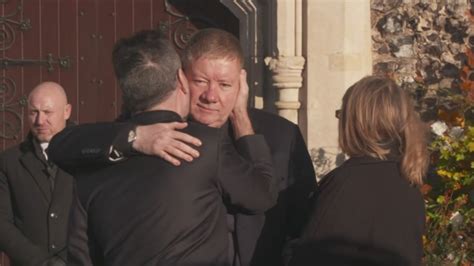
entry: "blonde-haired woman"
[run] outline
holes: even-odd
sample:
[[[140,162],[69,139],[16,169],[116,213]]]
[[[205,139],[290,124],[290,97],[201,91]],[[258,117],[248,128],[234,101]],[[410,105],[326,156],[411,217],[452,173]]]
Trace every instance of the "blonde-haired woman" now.
[[[345,163],[327,175],[320,184],[320,194],[316,201],[310,222],[305,230],[299,247],[295,250],[291,265],[420,265],[422,256],[422,237],[425,222],[424,203],[418,188],[422,183],[429,161],[429,157],[426,146],[426,128],[419,118],[407,93],[386,77],[368,76],[353,84],[344,95],[341,110],[336,112],[339,119],[339,142],[341,150],[350,157]]]

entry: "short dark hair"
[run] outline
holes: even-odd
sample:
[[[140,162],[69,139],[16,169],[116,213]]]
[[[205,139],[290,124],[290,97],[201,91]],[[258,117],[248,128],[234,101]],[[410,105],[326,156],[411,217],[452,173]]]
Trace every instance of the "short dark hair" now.
[[[165,100],[176,87],[178,69],[182,68],[179,56],[168,40],[163,37],[159,31],[151,30],[145,30],[137,33],[130,37],[121,39],[115,43],[112,57],[115,74],[122,92],[122,97],[123,101],[122,112],[130,114],[144,111],[153,106]]]
[[[243,52],[238,39],[230,33],[220,29],[212,28],[206,28],[195,33],[186,45],[182,58],[183,65],[185,69],[201,57],[206,57],[212,59],[217,59],[238,60],[241,67],[243,67],[244,61]]]

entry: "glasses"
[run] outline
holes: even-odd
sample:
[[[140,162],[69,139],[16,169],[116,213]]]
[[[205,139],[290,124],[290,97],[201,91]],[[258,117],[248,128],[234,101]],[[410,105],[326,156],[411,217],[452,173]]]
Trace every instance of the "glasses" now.
[[[335,117],[338,119],[340,119],[341,115],[341,110],[339,109],[335,111]]]

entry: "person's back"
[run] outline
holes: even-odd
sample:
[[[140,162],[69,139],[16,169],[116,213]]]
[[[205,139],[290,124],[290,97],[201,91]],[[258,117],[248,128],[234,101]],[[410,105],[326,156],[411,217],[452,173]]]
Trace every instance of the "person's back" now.
[[[103,263],[109,265],[226,265],[228,251],[225,218],[226,211],[222,202],[217,174],[218,146],[220,130],[190,123],[186,131],[204,140],[200,158],[191,163],[184,164],[180,167],[176,167],[159,158],[147,156],[135,156],[125,162],[104,168],[91,174],[79,175],[77,179],[79,198],[84,208],[88,212],[89,230],[94,237],[92,250],[97,252],[97,257],[93,259],[95,263]]]
[[[410,186],[409,182],[403,178],[399,168],[399,157],[392,157],[382,160],[365,156],[348,159],[343,165],[326,175],[321,183],[321,193],[317,200],[311,222],[305,233],[304,244],[298,251],[291,265],[312,265],[308,262],[318,262],[324,265],[417,265],[417,261],[422,255],[422,247],[418,237],[423,234],[424,220],[424,204],[420,193],[416,187]]]
[[[264,212],[274,204],[276,187],[272,180],[269,150],[261,135],[249,136],[242,139],[244,150],[256,156],[239,156],[225,130],[213,128],[190,122],[185,131],[202,139],[203,145],[200,149],[201,156],[193,162],[176,167],[159,158],[146,156],[137,156],[118,164],[98,169],[81,170],[75,174],[77,181],[77,199],[72,212],[69,242],[70,265],[104,264],[112,265],[230,265],[224,201],[250,213]],[[137,114],[131,121],[142,124],[176,121],[180,119],[176,113],[165,111],[153,111]]]

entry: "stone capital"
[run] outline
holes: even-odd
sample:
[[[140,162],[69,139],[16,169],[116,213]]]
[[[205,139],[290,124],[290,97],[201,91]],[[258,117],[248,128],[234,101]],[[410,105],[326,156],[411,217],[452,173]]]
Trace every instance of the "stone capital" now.
[[[299,98],[299,90],[302,86],[303,79],[302,74],[305,62],[305,58],[301,56],[280,56],[276,58],[271,58],[269,57],[265,58],[265,62],[272,74],[272,85],[278,89],[278,98],[275,104],[280,115],[295,123],[298,121],[298,111],[301,105]]]

